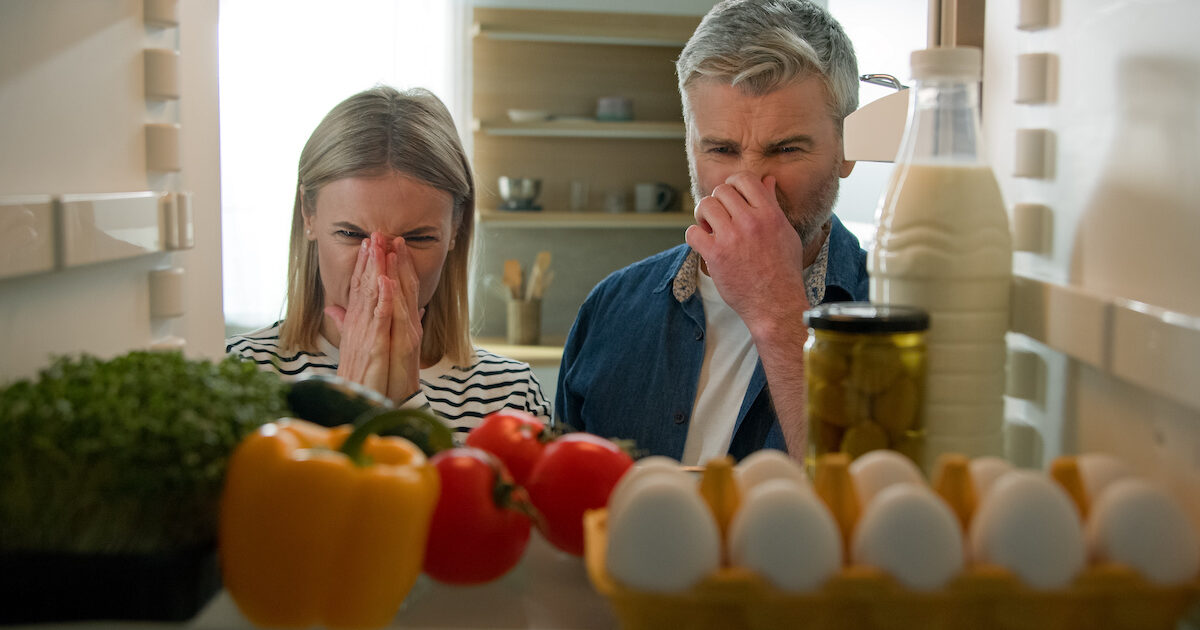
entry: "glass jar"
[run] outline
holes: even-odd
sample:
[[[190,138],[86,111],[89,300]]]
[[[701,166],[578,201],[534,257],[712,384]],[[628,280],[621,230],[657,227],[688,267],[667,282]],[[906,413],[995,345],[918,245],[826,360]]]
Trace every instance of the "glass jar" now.
[[[810,333],[805,348],[808,422],[809,432],[806,461],[811,472],[817,458],[825,453],[844,452],[852,458],[874,449],[892,449],[902,453],[922,467],[925,424],[920,414],[926,367],[925,333],[929,326],[929,316],[920,308],[896,305],[878,305],[865,302],[825,303],[806,312],[803,316]]]

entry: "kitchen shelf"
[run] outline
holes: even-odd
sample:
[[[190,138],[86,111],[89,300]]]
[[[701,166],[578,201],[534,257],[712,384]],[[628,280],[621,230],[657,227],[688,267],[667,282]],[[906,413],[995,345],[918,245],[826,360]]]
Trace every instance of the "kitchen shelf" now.
[[[681,37],[671,37],[628,33],[598,33],[596,29],[583,26],[552,25],[547,27],[517,28],[507,25],[475,23],[472,28],[472,35],[476,37],[483,36],[491,39],[515,41],[581,44],[683,48],[690,33],[680,33]]]
[[[694,216],[690,213],[679,212],[645,213],[628,212],[620,213],[612,213],[597,211],[564,212],[544,211],[524,211],[480,210],[477,216],[477,222],[493,227],[527,228],[685,228],[694,223]]]
[[[683,122],[655,121],[551,120],[542,122],[514,123],[503,121],[483,121],[476,119],[473,124],[476,130],[488,135],[495,136],[596,138],[623,139],[685,139],[685,128]]]
[[[524,345],[510,344],[503,338],[485,338],[476,338],[476,345],[493,353],[527,363],[534,367],[560,367],[565,339],[559,337],[543,339],[542,345]]]

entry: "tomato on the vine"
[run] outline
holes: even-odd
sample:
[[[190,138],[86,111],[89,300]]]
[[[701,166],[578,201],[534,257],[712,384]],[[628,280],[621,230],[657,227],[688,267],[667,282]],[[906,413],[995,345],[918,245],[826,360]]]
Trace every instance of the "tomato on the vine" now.
[[[633,459],[612,441],[587,433],[568,433],[549,443],[531,473],[527,489],[535,507],[541,515],[538,525],[546,539],[561,550],[580,556],[583,552],[583,515],[586,510],[604,507],[616,483],[633,464]]]
[[[536,462],[540,457],[545,447],[545,442],[551,433],[537,417],[523,410],[505,409],[486,415],[480,425],[469,432],[466,439],[466,445],[490,452],[501,460],[518,485],[525,485]]]
[[[454,448],[436,454],[430,460],[439,473],[441,484],[439,499],[431,520],[423,568],[430,577],[443,583],[456,584],[477,584],[494,580],[511,570],[522,557],[530,536],[531,522],[528,498],[524,490],[516,486],[500,461],[491,454],[476,448]]]

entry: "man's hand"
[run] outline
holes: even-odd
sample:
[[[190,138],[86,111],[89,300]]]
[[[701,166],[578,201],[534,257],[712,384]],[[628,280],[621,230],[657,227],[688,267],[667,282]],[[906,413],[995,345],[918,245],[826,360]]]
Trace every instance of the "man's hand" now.
[[[740,172],[731,176],[698,204],[695,210],[696,225],[689,227],[685,234],[686,241],[702,258],[723,299],[739,314],[757,341],[777,327],[781,321],[797,321],[808,307],[803,278],[803,245],[799,236],[782,211],[775,194],[775,177],[768,175],[761,181],[750,172]]]

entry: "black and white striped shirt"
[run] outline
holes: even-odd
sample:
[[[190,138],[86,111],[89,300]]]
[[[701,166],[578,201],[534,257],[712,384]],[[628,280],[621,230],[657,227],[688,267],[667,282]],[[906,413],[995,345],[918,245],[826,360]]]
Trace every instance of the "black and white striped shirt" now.
[[[470,366],[458,366],[446,357],[431,367],[420,369],[420,390],[401,406],[408,408],[428,408],[447,422],[455,432],[456,443],[461,443],[468,431],[478,425],[486,414],[505,408],[515,408],[528,411],[549,425],[551,416],[551,407],[544,395],[540,384],[527,363],[500,356],[477,347]],[[336,375],[339,357],[339,350],[319,335],[317,352],[302,351],[285,355],[279,351],[279,321],[269,327],[226,339],[226,352],[256,362],[262,370],[278,372],[286,380],[314,374]]]

